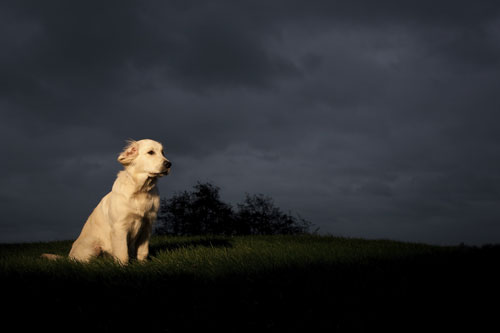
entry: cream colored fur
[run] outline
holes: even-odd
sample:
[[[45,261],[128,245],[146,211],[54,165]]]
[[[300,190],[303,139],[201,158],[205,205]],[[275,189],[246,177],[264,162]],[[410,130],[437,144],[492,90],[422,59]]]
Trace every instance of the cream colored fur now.
[[[119,172],[110,193],[103,197],[84,225],[81,233],[72,246],[69,257],[77,261],[86,262],[90,259],[104,252],[110,254],[122,264],[127,264],[130,258],[137,257],[141,262],[147,258],[149,250],[149,241],[152,230],[152,225],[157,216],[160,200],[156,185],[158,178],[169,173],[171,164],[163,155],[163,148],[160,143],[149,139],[137,141],[130,141],[118,158],[118,161],[124,165],[124,170]]]

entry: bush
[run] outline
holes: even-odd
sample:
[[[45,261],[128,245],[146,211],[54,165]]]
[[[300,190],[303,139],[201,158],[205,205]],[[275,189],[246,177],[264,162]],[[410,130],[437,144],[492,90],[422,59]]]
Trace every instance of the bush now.
[[[184,191],[168,199],[162,199],[156,231],[158,234],[181,235],[200,235],[204,234],[225,235],[266,235],[307,233],[312,224],[301,217],[297,217],[284,213],[276,207],[272,198],[261,194],[253,195],[246,194],[245,200],[237,205],[236,212],[231,205],[220,200],[220,188],[209,183],[197,183],[192,192]]]
[[[237,224],[240,229],[240,234],[270,235],[281,234],[298,234],[307,232],[311,224],[300,217],[296,218],[292,215],[283,213],[280,208],[276,207],[272,198],[261,194],[253,195],[246,194],[246,197],[243,203],[237,205],[238,209],[236,213],[237,219]]]
[[[185,191],[176,195],[169,199],[162,199],[158,218],[159,226],[157,230],[158,234],[187,235],[216,234],[230,234],[231,225],[234,218],[234,214],[231,207],[220,200],[219,188],[209,183],[203,184],[199,183],[194,186],[194,191],[190,192]]]

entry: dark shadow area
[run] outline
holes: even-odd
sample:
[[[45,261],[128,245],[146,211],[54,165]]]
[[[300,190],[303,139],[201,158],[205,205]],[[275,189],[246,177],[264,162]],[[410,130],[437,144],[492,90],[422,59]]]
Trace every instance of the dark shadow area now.
[[[114,272],[104,274],[94,273],[75,280],[75,275],[40,273],[35,270],[23,272],[0,272],[2,280],[2,303],[8,304],[3,317],[15,321],[17,329],[22,331],[26,325],[35,324],[39,330],[46,329],[53,331],[78,329],[105,332],[147,331],[186,332],[195,330],[223,332],[415,332],[444,331],[494,332],[498,330],[497,307],[500,297],[498,264],[500,260],[500,246],[490,246],[479,248],[462,247],[436,254],[407,256],[394,259],[364,259],[360,261],[339,263],[290,265],[266,268],[259,271],[233,271],[216,279],[206,279],[188,274],[150,274]],[[231,246],[230,241],[223,238],[209,238],[197,240],[159,244],[152,249],[153,254],[166,249],[171,250],[192,246]]]
[[[149,255],[154,257],[163,251],[171,251],[176,250],[182,248],[203,247],[226,248],[233,248],[229,238],[219,237],[215,236],[213,237],[207,237],[194,240],[178,241],[171,242],[169,241],[158,241],[150,245]]]

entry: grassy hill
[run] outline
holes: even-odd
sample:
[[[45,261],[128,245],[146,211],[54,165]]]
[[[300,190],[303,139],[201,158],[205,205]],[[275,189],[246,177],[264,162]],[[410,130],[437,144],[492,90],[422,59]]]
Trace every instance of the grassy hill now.
[[[18,330],[34,325],[41,331],[45,329],[57,330],[90,329],[94,332],[148,330],[162,332],[183,332],[197,330],[270,332],[369,331],[376,329],[401,332],[440,329],[468,328],[475,331],[498,328],[500,246],[468,247],[442,247],[382,240],[371,240],[306,235],[300,236],[194,237],[156,237],[152,239],[150,260],[145,263],[134,262],[122,268],[108,258],[99,258],[88,264],[78,264],[67,259],[51,262],[38,257],[42,253],[68,254],[72,242],[61,242],[0,245],[0,290],[6,310],[1,311],[3,326],[13,323]]]

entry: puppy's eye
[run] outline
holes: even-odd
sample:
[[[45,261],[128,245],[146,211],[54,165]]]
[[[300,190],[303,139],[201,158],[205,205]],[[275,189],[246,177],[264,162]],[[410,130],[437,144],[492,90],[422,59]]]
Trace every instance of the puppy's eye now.
[[[149,155],[153,155],[156,153],[152,150],[148,152]]]

